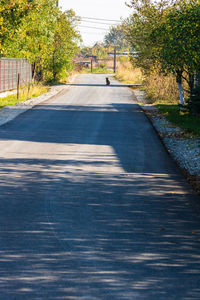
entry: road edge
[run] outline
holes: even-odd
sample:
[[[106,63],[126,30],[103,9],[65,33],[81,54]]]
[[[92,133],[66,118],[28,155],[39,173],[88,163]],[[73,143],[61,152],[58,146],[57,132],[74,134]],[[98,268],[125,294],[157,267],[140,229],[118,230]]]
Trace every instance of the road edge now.
[[[162,133],[156,125],[151,110],[155,112],[156,111],[158,115],[162,115],[159,111],[153,104],[147,105],[147,101],[145,106],[145,99],[143,104],[141,101],[141,97],[140,93],[138,97],[136,92],[132,89],[132,91],[138,104],[146,116],[156,132],[161,142],[165,148],[169,155],[173,160],[181,172],[190,184],[194,190],[197,194],[200,194],[200,176],[191,174],[187,169],[182,167],[179,162],[176,158],[172,153],[173,153],[172,149],[167,144],[165,141]],[[180,128],[173,125],[177,130],[180,130]],[[166,120],[166,123],[167,121],[170,125],[170,122]],[[163,114],[162,117],[163,119]]]

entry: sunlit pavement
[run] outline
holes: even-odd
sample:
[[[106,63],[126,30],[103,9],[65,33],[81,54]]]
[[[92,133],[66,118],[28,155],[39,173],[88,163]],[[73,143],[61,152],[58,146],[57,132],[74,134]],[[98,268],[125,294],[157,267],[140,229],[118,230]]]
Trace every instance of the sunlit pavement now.
[[[111,80],[112,86],[105,86],[105,75],[81,75],[65,93],[23,114],[13,121],[0,128],[0,183],[1,187],[0,216],[0,300],[21,300],[102,299],[121,300],[125,299],[166,300],[200,300],[200,212],[197,204],[200,198],[195,195],[168,155],[152,127],[134,100],[132,92],[127,88]]]

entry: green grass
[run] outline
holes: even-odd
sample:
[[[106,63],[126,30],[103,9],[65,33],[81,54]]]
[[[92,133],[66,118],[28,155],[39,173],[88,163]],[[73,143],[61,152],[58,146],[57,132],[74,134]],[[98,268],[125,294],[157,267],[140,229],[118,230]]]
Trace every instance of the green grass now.
[[[155,105],[160,111],[160,112],[164,114],[167,120],[168,120],[175,125],[177,125],[181,128],[185,130],[186,132],[196,136],[200,137],[200,119],[199,117],[190,115],[188,112],[181,112],[179,106],[174,104],[159,104],[159,103]]]
[[[113,74],[113,71],[109,70],[105,68],[93,68],[93,74]],[[82,72],[82,74],[89,74],[91,73],[91,69],[87,68],[84,68]]]
[[[40,95],[49,91],[49,87],[48,86],[38,85],[32,85],[28,92],[28,87],[24,87],[20,89],[19,98],[18,100],[16,94],[7,96],[8,97],[0,98],[0,109],[7,105],[15,105],[18,103],[28,100],[28,99],[40,96]]]

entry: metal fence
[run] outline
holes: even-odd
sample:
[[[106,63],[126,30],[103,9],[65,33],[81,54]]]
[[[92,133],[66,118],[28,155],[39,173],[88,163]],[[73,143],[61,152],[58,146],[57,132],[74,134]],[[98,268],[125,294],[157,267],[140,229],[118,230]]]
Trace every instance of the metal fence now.
[[[24,84],[30,82],[32,79],[32,68],[31,66],[26,59],[21,59],[5,58],[1,58],[0,61],[0,93],[3,92],[10,90],[16,89],[17,87],[18,77],[18,73],[20,76],[19,75],[20,80],[20,84]]]

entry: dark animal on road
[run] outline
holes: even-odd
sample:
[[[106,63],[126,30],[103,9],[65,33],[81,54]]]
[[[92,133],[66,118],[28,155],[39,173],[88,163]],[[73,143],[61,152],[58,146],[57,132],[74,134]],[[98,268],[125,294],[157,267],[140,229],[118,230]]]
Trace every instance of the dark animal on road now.
[[[110,81],[108,77],[106,77],[106,85],[110,85]]]

